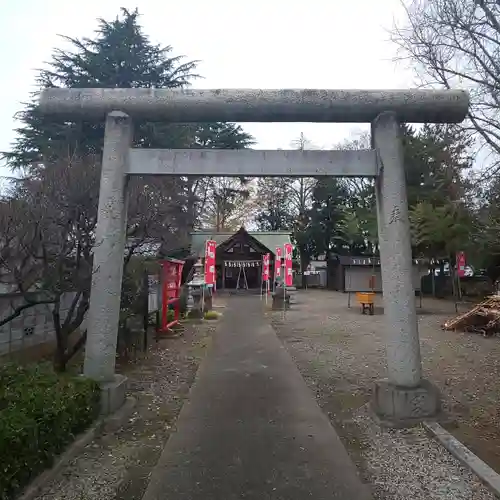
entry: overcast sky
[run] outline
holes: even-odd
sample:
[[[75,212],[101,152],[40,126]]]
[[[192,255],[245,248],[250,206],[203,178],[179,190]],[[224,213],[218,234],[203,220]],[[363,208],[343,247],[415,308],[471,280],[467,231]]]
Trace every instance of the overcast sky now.
[[[8,149],[14,137],[14,114],[33,89],[35,70],[49,60],[53,49],[65,47],[58,35],[62,34],[74,37],[91,36],[96,26],[96,18],[115,18],[121,6],[130,9],[139,7],[145,32],[154,42],[172,46],[175,54],[184,54],[190,59],[200,59],[199,71],[205,78],[194,85],[200,88],[359,88],[363,89],[400,88],[412,86],[412,75],[401,65],[394,64],[395,48],[390,42],[387,30],[401,13],[400,0],[352,0],[348,1],[322,0],[169,0],[165,1],[153,0],[86,0],[82,3],[63,0],[0,0],[0,49],[2,68],[0,83],[0,151]],[[245,129],[257,138],[257,147],[266,149],[290,147],[290,142],[302,132],[319,147],[330,147],[364,128],[359,125],[291,124],[244,124]]]

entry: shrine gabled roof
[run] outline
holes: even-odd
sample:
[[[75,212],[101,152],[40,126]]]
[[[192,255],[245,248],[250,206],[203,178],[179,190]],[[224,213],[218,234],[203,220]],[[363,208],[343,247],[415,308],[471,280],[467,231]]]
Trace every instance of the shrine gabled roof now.
[[[217,232],[214,230],[199,230],[191,233],[191,253],[201,258],[204,254],[205,244],[206,240],[212,240],[216,242],[218,246],[226,241],[239,231],[231,231]],[[291,243],[291,233],[287,231],[245,231],[268,249],[270,253],[274,254],[276,247],[283,247],[285,243]]]

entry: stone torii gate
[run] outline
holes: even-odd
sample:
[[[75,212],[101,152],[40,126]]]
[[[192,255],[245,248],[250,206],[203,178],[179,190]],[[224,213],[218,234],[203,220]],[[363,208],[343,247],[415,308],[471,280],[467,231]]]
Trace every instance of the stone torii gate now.
[[[40,111],[58,120],[106,120],[92,284],[84,374],[102,383],[104,411],[112,411],[123,402],[125,381],[114,374],[125,237],[127,196],[127,178],[132,175],[275,176],[300,177],[343,176],[375,178],[385,317],[387,324],[386,343],[388,378],[375,384],[374,409],[383,420],[400,424],[432,416],[439,410],[439,397],[432,384],[422,379],[419,339],[411,271],[412,260],[400,123],[457,123],[465,119],[470,99],[465,91],[408,90],[227,90],[104,89],[49,89],[41,92]],[[372,149],[358,151],[285,151],[233,150],[157,150],[132,148],[133,118],[174,123],[227,121],[234,122],[317,122],[372,123]]]

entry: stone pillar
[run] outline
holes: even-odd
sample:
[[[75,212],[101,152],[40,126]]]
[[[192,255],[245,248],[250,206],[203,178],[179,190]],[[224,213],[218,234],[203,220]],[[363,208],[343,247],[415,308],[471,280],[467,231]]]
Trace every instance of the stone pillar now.
[[[103,383],[103,404],[105,413],[112,411],[121,404],[122,382],[121,377],[115,377],[115,364],[125,243],[126,235],[127,205],[126,187],[127,181],[127,166],[129,151],[132,141],[133,128],[131,118],[122,112],[113,111],[106,117],[105,134],[96,233],[96,240],[94,249],[93,272],[90,305],[88,315],[88,330],[85,355],[84,375]]]
[[[414,290],[412,276],[412,253],[402,144],[400,126],[395,113],[387,112],[378,116],[372,125],[372,144],[377,153],[379,165],[379,175],[376,180],[376,195],[384,310],[387,327],[386,342],[388,380],[377,383],[375,393],[375,409],[380,416],[387,419],[400,421],[431,416],[436,413],[438,400],[436,391],[428,382],[422,381],[420,349]]]

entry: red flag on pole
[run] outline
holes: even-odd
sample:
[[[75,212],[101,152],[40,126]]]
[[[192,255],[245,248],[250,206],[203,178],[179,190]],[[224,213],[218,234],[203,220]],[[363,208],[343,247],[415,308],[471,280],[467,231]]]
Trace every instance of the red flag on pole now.
[[[289,242],[284,245],[284,275],[285,285],[290,287],[293,285],[292,262],[292,246]]]
[[[270,257],[269,253],[263,256],[263,268],[262,277],[263,281],[268,281],[269,279],[269,261]]]
[[[216,277],[215,274],[215,262],[216,242],[212,240],[207,240],[205,247],[205,283],[208,285],[214,285]]]
[[[456,262],[457,274],[459,278],[461,278],[465,277],[466,258],[464,252],[458,252],[456,256]]]
[[[281,264],[282,252],[282,248],[280,247],[276,247],[275,260],[275,278],[281,277]]]

